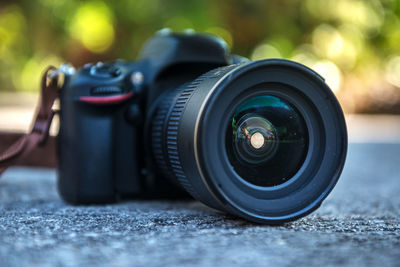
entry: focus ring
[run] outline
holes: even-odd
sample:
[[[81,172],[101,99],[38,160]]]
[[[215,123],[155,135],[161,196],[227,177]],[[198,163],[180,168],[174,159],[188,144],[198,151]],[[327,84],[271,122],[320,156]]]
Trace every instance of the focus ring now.
[[[175,182],[176,181],[190,194],[196,199],[198,196],[184,174],[180,159],[178,149],[178,133],[180,117],[194,89],[190,86],[182,86],[165,94],[160,102],[157,106],[157,110],[152,122],[152,149],[154,159],[157,165],[166,177]]]
[[[152,147],[154,158],[158,166],[164,174],[164,175],[173,180],[177,180],[184,189],[196,199],[201,199],[197,192],[187,178],[184,172],[181,162],[178,147],[178,136],[181,117],[186,106],[191,97],[200,84],[205,80],[218,77],[230,70],[237,65],[230,65],[214,69],[202,75],[190,83],[182,86],[177,89],[167,93],[163,98],[158,105],[156,113],[152,123]]]
[[[193,92],[195,87],[189,85],[178,93],[178,97],[175,102],[166,122],[166,134],[165,138],[166,142],[166,148],[168,164],[177,180],[179,181],[180,185],[184,187],[185,190],[195,198],[198,198],[196,192],[188,181],[187,177],[185,175],[180,159],[178,148],[178,132],[180,120],[181,116],[186,105]]]
[[[205,81],[223,75],[237,65],[230,65],[228,66],[220,67],[212,70],[202,75],[186,86],[183,86],[181,90],[178,90],[178,95],[168,116],[166,123],[166,146],[168,165],[183,188],[196,199],[202,199],[189,181],[184,172],[183,167],[179,158],[178,143],[178,133],[181,117],[186,105],[197,88]],[[209,205],[213,206],[211,202]]]
[[[174,176],[172,172],[168,167],[164,150],[163,139],[164,141],[164,127],[168,113],[171,108],[171,102],[172,104],[177,90],[174,90],[167,93],[162,97],[162,101],[159,102],[157,106],[157,110],[154,117],[152,119],[151,129],[152,139],[151,137],[152,142],[151,143],[153,155],[154,160],[160,170],[165,176],[173,181]]]

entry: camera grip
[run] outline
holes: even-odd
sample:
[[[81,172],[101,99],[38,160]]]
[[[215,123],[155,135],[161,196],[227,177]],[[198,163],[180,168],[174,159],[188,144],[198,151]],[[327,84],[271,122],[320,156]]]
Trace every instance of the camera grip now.
[[[58,187],[60,194],[65,201],[72,204],[101,203],[106,203],[115,201],[115,191],[113,177],[113,163],[112,159],[113,151],[113,122],[112,109],[108,107],[104,107],[100,109],[86,104],[72,101],[62,101],[61,105],[62,107],[60,114],[60,128],[57,151],[59,159]]]

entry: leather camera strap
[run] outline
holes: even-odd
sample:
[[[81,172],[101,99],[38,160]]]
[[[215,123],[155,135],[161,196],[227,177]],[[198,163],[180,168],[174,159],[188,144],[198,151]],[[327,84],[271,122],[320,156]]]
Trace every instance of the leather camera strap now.
[[[54,112],[52,108],[55,101],[58,97],[59,93],[58,79],[57,75],[51,75],[52,73],[56,73],[56,67],[49,66],[43,75],[41,82],[41,92],[38,109],[36,116],[34,117],[31,131],[19,139],[9,147],[4,152],[0,153],[0,175],[9,167],[17,164],[22,160],[29,156],[32,151],[38,146],[44,145],[48,139],[50,126],[54,115]]]

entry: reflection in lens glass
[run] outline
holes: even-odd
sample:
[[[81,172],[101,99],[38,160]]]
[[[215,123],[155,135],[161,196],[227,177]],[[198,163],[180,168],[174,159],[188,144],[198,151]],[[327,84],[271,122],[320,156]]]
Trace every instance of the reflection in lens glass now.
[[[303,164],[308,148],[308,134],[305,121],[295,107],[290,104],[285,100],[275,96],[269,95],[263,95],[250,98],[244,102],[236,109],[232,118],[229,123],[226,135],[226,147],[229,160],[236,173],[248,182],[261,186],[273,186],[281,184],[292,178]]]

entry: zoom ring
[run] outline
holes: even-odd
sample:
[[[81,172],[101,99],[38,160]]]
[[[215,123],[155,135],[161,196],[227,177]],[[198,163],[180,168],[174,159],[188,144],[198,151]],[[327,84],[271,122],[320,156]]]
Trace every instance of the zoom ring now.
[[[186,106],[192,95],[201,83],[205,80],[221,76],[237,65],[230,65],[214,69],[200,76],[192,82],[166,94],[158,106],[155,117],[153,118],[152,129],[153,141],[152,145],[153,149],[153,153],[156,163],[166,176],[178,181],[183,188],[196,199],[200,199],[200,197],[187,178],[184,172],[181,162],[178,147],[178,135],[181,117]]]
[[[172,172],[168,167],[164,151],[165,150],[163,145],[164,135],[164,127],[166,119],[174,99],[174,97],[177,93],[177,89],[169,92],[164,95],[162,100],[157,106],[157,110],[154,117],[152,119],[151,132],[152,136],[151,141],[152,139],[151,145],[152,147],[153,157],[157,166],[164,175],[171,180],[174,181],[173,178],[174,176]]]

